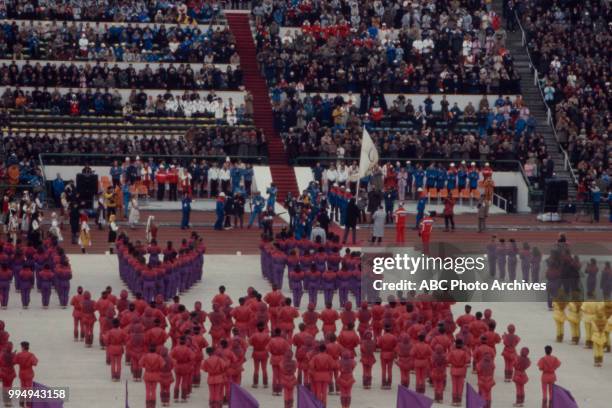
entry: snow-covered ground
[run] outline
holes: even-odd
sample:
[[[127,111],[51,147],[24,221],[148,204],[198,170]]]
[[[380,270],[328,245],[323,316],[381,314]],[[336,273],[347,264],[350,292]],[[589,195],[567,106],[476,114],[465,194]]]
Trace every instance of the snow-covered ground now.
[[[110,367],[105,365],[104,352],[96,347],[87,350],[82,344],[73,342],[71,309],[59,309],[55,295],[50,310],[42,310],[39,295],[34,292],[30,310],[21,310],[17,293],[11,292],[9,310],[0,310],[0,319],[4,320],[15,345],[24,340],[31,342],[31,349],[38,357],[40,362],[36,370],[36,380],[44,385],[70,387],[70,401],[64,406],[79,408],[100,408],[123,407],[125,396],[125,379],[129,380],[129,402],[131,408],[144,407],[144,384],[131,382],[128,368],[123,366],[122,383],[110,382]],[[554,344],[554,322],[544,303],[492,303],[487,304],[473,304],[475,311],[490,307],[498,324],[500,334],[510,322],[517,326],[517,333],[522,339],[520,346],[528,346],[531,350],[532,367],[527,371],[531,381],[527,384],[527,407],[540,407],[540,375],[535,365],[546,344],[552,344],[555,353],[563,362],[558,372],[558,383],[570,389],[581,407],[590,408],[605,408],[611,406],[612,354],[606,354],[603,368],[593,368],[591,351],[566,343]],[[207,308],[219,285],[224,284],[234,299],[244,294],[249,285],[261,291],[269,291],[269,285],[261,278],[259,256],[207,255],[205,261],[204,281],[190,290],[183,298],[183,303],[191,307],[194,301],[201,300]],[[73,290],[80,284],[97,297],[108,284],[116,294],[124,287],[118,276],[116,258],[109,255],[71,255],[71,261],[74,269]],[[379,364],[374,367],[375,381],[373,389],[366,391],[361,388],[361,368],[358,364],[355,374],[357,382],[354,387],[352,408],[393,407],[396,399],[396,391],[380,391],[379,386]],[[496,385],[493,391],[493,406],[509,408],[514,401],[514,384],[503,382],[503,359],[498,351],[496,363]],[[247,387],[259,401],[262,408],[280,408],[284,406],[282,397],[272,397],[270,389],[252,389]],[[186,408],[207,406],[207,390],[205,386],[195,390],[189,403],[180,405]],[[253,365],[247,360],[243,377],[243,385],[249,386]],[[340,407],[339,396],[330,396],[329,408]],[[463,305],[459,304],[453,309],[456,316],[462,313]],[[476,379],[471,373],[467,380],[476,387]],[[449,382],[444,400],[450,401]],[[399,371],[394,372],[394,385],[399,379]],[[429,386],[426,393],[432,397],[433,393]],[[414,388],[414,375],[410,385]]]

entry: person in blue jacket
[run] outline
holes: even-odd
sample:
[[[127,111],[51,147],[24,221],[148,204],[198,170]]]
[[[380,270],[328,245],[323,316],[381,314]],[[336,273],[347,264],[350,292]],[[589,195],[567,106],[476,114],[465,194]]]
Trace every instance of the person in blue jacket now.
[[[61,176],[60,173],[57,173],[57,178],[53,181],[52,186],[53,194],[55,205],[56,207],[60,208],[61,206],[61,195],[64,191],[65,187],[65,185],[64,181]]]
[[[449,191],[449,193],[456,188],[457,182],[457,174],[454,163],[450,163],[449,169],[446,173],[447,181],[447,188]]]
[[[445,188],[446,180],[446,172],[442,166],[442,165],[436,169],[437,171],[437,177],[436,188],[440,191]]]
[[[224,214],[225,214],[224,210],[225,204],[225,193],[221,192],[218,197],[216,203],[216,211],[215,209],[216,216],[216,220],[214,225],[214,229],[217,230],[223,230]]]
[[[426,179],[426,184],[428,189],[430,188],[434,188],[436,185],[437,180],[438,172],[434,164],[432,163],[427,169],[425,173]]]
[[[458,188],[460,191],[465,189],[467,184],[467,172],[464,164],[463,162],[459,169],[457,174],[458,180]]]
[[[188,229],[189,227],[190,216],[191,208],[191,204],[192,200],[189,194],[184,194],[182,200],[182,212],[181,229]]]
[[[418,189],[422,189],[424,185],[425,172],[424,171],[421,164],[418,164],[414,172],[415,186],[415,188],[418,192]]]
[[[423,189],[419,188],[416,193],[420,196],[417,203],[417,212],[415,229],[417,229],[418,230],[422,219],[424,218],[426,203],[427,205],[427,196],[423,193]]]
[[[243,180],[244,178],[244,184],[245,190],[247,197],[250,197],[252,193],[252,181],[254,176],[254,172],[253,168],[251,164],[247,164],[245,168],[245,169],[242,170]]]
[[[272,209],[273,213],[274,211],[275,203],[278,190],[274,183],[271,183],[270,187],[266,190],[267,195],[268,193],[267,203],[267,207]]]
[[[232,195],[236,193],[239,190],[242,177],[242,169],[241,169],[237,166],[233,166],[230,170],[230,177],[231,181]]]
[[[477,189],[478,185],[479,176],[479,172],[473,161],[469,172],[468,175],[469,183],[469,187],[471,191]]]
[[[256,191],[252,199],[252,207],[248,225],[247,228],[251,228],[255,220],[257,220],[259,229],[261,227],[261,220],[260,216],[264,208],[265,204],[265,200],[261,195],[259,191]]]

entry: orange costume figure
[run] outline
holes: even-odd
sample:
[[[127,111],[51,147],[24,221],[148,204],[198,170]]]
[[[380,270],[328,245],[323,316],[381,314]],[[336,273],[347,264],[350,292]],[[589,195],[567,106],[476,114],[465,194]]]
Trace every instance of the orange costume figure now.
[[[351,404],[352,388],[355,381],[353,373],[356,363],[354,359],[354,355],[347,351],[344,351],[339,363],[339,370],[340,374],[337,380],[337,385],[340,391],[340,400],[342,408],[349,408]]]
[[[319,352],[312,356],[309,362],[309,367],[312,378],[312,386],[314,395],[323,403],[323,406],[327,406],[327,401],[328,387],[332,380],[332,372],[337,368],[337,364],[331,356],[326,351],[326,344],[320,344],[318,350]]]
[[[502,336],[504,346],[504,350],[502,351],[502,355],[504,359],[505,366],[504,373],[505,382],[509,382],[512,381],[513,375],[513,371],[515,363],[517,358],[516,347],[520,341],[520,337],[515,334],[515,326],[511,323],[507,328],[508,332]]]
[[[434,352],[431,358],[431,379],[433,383],[434,391],[434,398],[436,402],[442,403],[444,391],[446,383],[446,368],[448,363],[445,349],[441,344],[437,344],[434,348]]]
[[[284,303],[285,297],[282,292],[276,285],[272,285],[272,291],[266,294],[263,299],[268,305],[269,317],[270,315],[271,329],[273,330],[277,327],[278,319],[278,313],[280,308]]]
[[[431,346],[425,342],[425,335],[421,333],[418,337],[418,342],[412,346],[411,355],[414,360],[414,364],[416,377],[416,392],[423,394],[425,391],[425,379],[429,370],[432,353]]]
[[[541,377],[542,393],[542,406],[546,407],[549,400],[552,401],[552,387],[556,380],[556,370],[560,367],[561,363],[559,359],[552,355],[552,347],[548,344],[545,348],[545,356],[539,359],[538,364],[538,368],[542,373]]]
[[[405,236],[406,222],[408,214],[404,207],[404,204],[400,202],[398,209],[394,213],[394,217],[396,225],[396,243],[405,243]]]
[[[525,371],[530,367],[531,363],[530,359],[528,358],[529,350],[527,347],[523,347],[520,352],[520,355],[515,359],[513,376],[512,380],[514,381],[516,388],[516,402],[514,405],[518,407],[522,407],[524,403],[525,399],[525,385],[528,381],[528,377]]]
[[[21,388],[23,390],[31,389],[33,386],[34,372],[33,367],[38,364],[38,360],[34,354],[29,351],[29,343],[24,341],[25,342],[21,342],[21,351],[14,356],[13,360],[13,364],[19,366],[19,371],[18,375],[20,380]]]
[[[326,308],[322,311],[321,311],[319,316],[322,322],[323,322],[322,329],[324,337],[326,337],[330,334],[335,334],[336,328],[336,322],[340,317],[337,311],[333,309],[331,304],[326,304]]]
[[[492,389],[495,384],[494,377],[495,366],[494,361],[494,355],[487,351],[482,357],[477,365],[478,387],[479,394],[486,402],[485,408],[490,408],[492,398],[491,395]]]
[[[385,326],[385,333],[377,339],[377,345],[381,350],[380,359],[381,357],[381,389],[390,389],[392,384],[392,374],[393,364],[396,354],[397,336],[393,334],[391,326]]]
[[[410,371],[414,369],[414,363],[413,359],[411,355],[411,345],[412,347],[410,336],[406,333],[402,333],[399,338],[399,341],[397,345],[396,350],[397,357],[396,364],[400,370],[400,377],[401,385],[407,388],[409,387],[410,379]]]
[[[112,319],[112,329],[108,330],[104,335],[104,342],[107,346],[107,351],[110,358],[111,366],[111,377],[113,381],[119,381],[121,374],[121,361],[124,351],[124,347],[128,340],[128,335],[124,330],[120,328],[120,321],[117,319]]]
[[[83,289],[80,285],[77,289],[77,294],[71,298],[70,304],[73,308],[72,317],[73,315],[73,322],[74,326],[73,331],[74,341],[78,341],[79,339],[83,342],[85,335],[83,327],[81,320],[81,307],[83,299]],[[79,328],[80,330],[80,336],[79,333]]]
[[[307,311],[302,314],[302,318],[304,325],[305,323],[306,330],[312,337],[316,336],[318,332],[317,323],[320,317],[319,313],[315,311],[315,307],[316,307],[313,303],[309,303],[307,307]]]
[[[452,384],[452,398],[453,406],[460,406],[462,401],[463,387],[468,367],[470,363],[470,355],[464,348],[464,344],[462,339],[457,339],[455,342],[455,348],[451,350],[448,354],[447,360],[451,367],[450,371]]]
[[[278,328],[280,328],[282,336],[288,340],[292,340],[294,328],[295,328],[294,321],[295,318],[299,317],[299,311],[292,304],[292,300],[289,298],[285,298],[284,302],[284,306],[280,307],[278,313]]]
[[[270,335],[265,331],[266,327],[263,323],[258,323],[257,328],[257,332],[252,335],[249,339],[249,344],[253,347],[252,356],[254,367],[252,388],[257,388],[259,380],[259,372],[261,368],[264,389],[268,387],[268,375],[267,371],[268,353],[268,345],[270,341]]]
[[[234,325],[240,332],[240,336],[247,336],[249,333],[249,329],[251,322],[255,316],[252,310],[249,306],[245,305],[246,299],[242,296],[239,300],[239,306],[232,309],[230,314],[234,321]]]
[[[291,349],[291,346],[287,340],[281,336],[281,329],[277,327],[274,331],[272,337],[267,346],[267,350],[270,355],[270,360],[272,368],[272,387],[273,395],[280,395],[282,391],[281,376],[281,364],[286,352]]]
[[[191,381],[193,374],[193,362],[195,358],[195,354],[186,344],[186,337],[181,336],[179,340],[179,344],[171,350],[170,355],[175,363],[175,374],[176,380],[174,390],[174,398],[175,402],[179,402],[179,391],[182,402],[186,402],[188,398],[191,385]]]
[[[223,404],[223,391],[226,381],[226,373],[228,366],[228,362],[220,356],[215,354],[215,349],[209,346],[206,350],[208,357],[202,364],[202,370],[207,373],[207,381],[209,389],[209,408],[222,408]]]
[[[146,395],[146,408],[154,408],[156,405],[156,392],[157,384],[160,380],[160,372],[165,363],[165,361],[160,355],[155,352],[155,348],[151,346],[148,353],[144,354],[139,361],[139,366],[143,367],[145,371],[144,376]]]
[[[293,359],[293,355],[292,350],[288,349],[285,354],[281,366],[281,382],[283,389],[283,394],[284,398],[285,408],[292,408],[294,400],[293,399],[294,390],[297,383],[296,374],[297,366],[297,362]]]
[[[423,247],[423,253],[427,255],[430,253],[429,246],[431,235],[433,228],[434,221],[432,217],[433,212],[428,216],[427,216],[421,221],[420,226],[419,234],[421,238]]]
[[[159,353],[164,362],[161,367],[159,375],[160,391],[160,398],[163,406],[169,406],[171,393],[170,391],[171,385],[174,381],[173,371],[174,367],[173,359],[169,355],[168,349],[164,347],[159,348]],[[196,369],[200,372],[200,366]]]

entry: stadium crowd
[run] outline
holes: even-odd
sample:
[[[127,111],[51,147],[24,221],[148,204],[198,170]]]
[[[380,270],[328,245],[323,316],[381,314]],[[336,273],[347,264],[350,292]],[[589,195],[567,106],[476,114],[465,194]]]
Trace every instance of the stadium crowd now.
[[[513,61],[505,45],[506,35],[499,16],[485,8],[485,2],[470,2],[468,8],[458,4],[408,2],[384,5],[381,1],[361,11],[359,3],[353,1],[348,8],[326,2],[317,5],[325,10],[319,15],[313,10],[299,11],[304,7],[317,8],[311,4],[288,8],[283,2],[277,4],[264,2],[253,10],[257,25],[256,41],[260,66],[269,84],[287,83],[308,91],[354,92],[379,90],[384,92],[437,93],[520,93],[519,78],[513,66]],[[281,30],[280,26],[291,21],[301,27],[296,30]]]
[[[240,68],[229,65],[224,69],[213,65],[202,65],[199,69],[188,64],[151,65],[147,64],[139,70],[131,65],[121,67],[116,64],[112,65],[99,63],[82,65],[59,63],[50,63],[42,64],[38,62],[31,64],[29,60],[19,67],[13,60],[10,64],[2,63],[0,67],[0,86],[20,86],[98,88],[142,88],[165,89],[185,89],[189,90],[202,89],[238,89],[242,84],[242,72]]]
[[[39,21],[21,22],[7,21],[0,25],[0,58],[44,60],[68,60],[122,62],[187,62],[226,63],[236,56],[234,37],[228,27],[203,30],[197,27],[183,26],[152,26],[112,25],[96,23],[56,22],[48,23]]]
[[[552,1],[520,1],[517,8],[528,40],[528,49],[540,76],[540,85],[543,90],[545,100],[554,115],[556,130],[561,143],[567,148],[583,190],[591,189],[594,181],[603,193],[611,187],[612,145],[610,141],[611,119],[609,97],[611,86],[608,73],[612,60],[607,50],[612,33],[609,23],[612,10],[608,2],[568,2]]]

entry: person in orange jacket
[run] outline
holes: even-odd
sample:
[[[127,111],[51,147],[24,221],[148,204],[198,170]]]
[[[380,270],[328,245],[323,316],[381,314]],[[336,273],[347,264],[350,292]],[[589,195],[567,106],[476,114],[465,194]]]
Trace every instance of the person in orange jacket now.
[[[179,402],[179,392],[182,402],[186,402],[189,396],[189,391],[191,384],[193,366],[193,362],[195,358],[195,354],[186,344],[187,339],[184,335],[179,338],[179,344],[172,349],[170,353],[171,358],[175,361],[175,374],[176,380],[174,390],[174,398],[175,402]]]
[[[209,357],[203,361],[202,370],[206,372],[208,375],[207,381],[209,389],[209,408],[222,408],[223,404],[223,391],[226,380],[226,373],[228,366],[228,362],[220,356],[215,353],[215,348],[210,347],[206,349],[207,356]]]
[[[396,347],[396,358],[397,356],[396,364],[400,370],[400,382],[402,386],[408,388],[410,383],[410,373],[414,368],[414,362],[412,357],[410,353],[412,346],[410,336],[406,333],[401,333],[399,337],[399,341]]]
[[[294,328],[295,328],[294,321],[295,318],[299,317],[299,312],[296,307],[292,306],[292,302],[291,298],[286,298],[284,302],[284,306],[279,309],[278,316],[278,327],[281,329],[281,333],[284,338],[288,340],[292,340]]]
[[[35,367],[38,363],[37,357],[29,351],[30,347],[28,342],[21,342],[21,351],[13,357],[13,364],[19,367],[19,372],[18,374],[22,391],[32,389],[33,385],[33,380],[35,375],[33,367]]]
[[[450,371],[452,384],[452,406],[461,406],[462,400],[463,388],[468,367],[470,363],[470,355],[464,347],[464,343],[462,339],[455,339],[455,346],[448,354],[447,360],[450,365],[451,369]]]
[[[195,324],[192,329],[191,334],[188,339],[192,349],[195,355],[194,362],[193,366],[194,366],[192,378],[191,383],[192,387],[197,388],[201,385],[201,372],[200,368],[202,363],[204,359],[204,350],[209,346],[208,342],[204,337],[202,333],[203,328]]]
[[[266,327],[261,321],[257,326],[257,332],[252,335],[249,339],[249,344],[253,347],[252,356],[254,367],[252,388],[257,388],[259,380],[259,372],[261,367],[263,385],[264,389],[268,387],[268,377],[267,368],[268,356],[269,356],[267,347],[270,341],[270,335],[265,331]]]
[[[327,406],[328,387],[332,380],[332,372],[336,369],[337,364],[334,360],[326,351],[326,344],[319,344],[317,353],[313,355],[309,362],[309,367],[312,378],[312,386],[314,394],[318,400],[322,402],[323,406]]]
[[[507,333],[504,333],[502,337],[504,348],[502,352],[502,357],[503,355],[505,365],[504,374],[505,382],[509,382],[512,381],[513,375],[513,371],[515,363],[518,357],[517,355],[516,348],[520,341],[520,337],[515,334],[515,326],[511,323],[507,328]]]
[[[372,382],[372,368],[376,361],[375,355],[376,347],[376,343],[374,339],[371,331],[366,331],[362,337],[360,347],[360,361],[362,365],[362,384],[365,389],[370,389]]]
[[[236,384],[241,385],[242,375],[243,370],[244,372],[244,364],[246,361],[245,354],[246,356],[246,349],[247,345],[243,338],[235,335],[231,340],[230,348],[236,357],[236,362],[227,373],[231,376],[231,381]]]
[[[513,406],[522,407],[525,400],[525,391],[524,389],[525,385],[528,381],[528,377],[525,371],[531,366],[531,362],[528,356],[530,350],[526,347],[524,347],[520,350],[520,354],[515,360],[513,368],[514,370],[512,379],[515,384],[516,388],[516,402]]]
[[[405,243],[405,237],[406,221],[409,213],[405,210],[403,202],[400,202],[398,209],[394,213],[394,218],[396,226],[396,243]]]
[[[542,373],[541,377],[542,393],[542,406],[546,407],[549,400],[552,401],[552,387],[556,381],[556,370],[560,367],[561,363],[559,359],[552,355],[553,348],[548,344],[545,348],[545,356],[539,359],[538,364],[538,368]]]
[[[385,333],[377,339],[377,345],[381,350],[380,359],[381,357],[381,389],[390,389],[392,384],[392,369],[396,354],[397,336],[393,334],[391,326],[387,325],[385,328]]]
[[[146,393],[146,408],[154,408],[156,405],[156,392],[157,384],[160,380],[160,372],[166,361],[158,354],[157,354],[154,346],[150,346],[149,352],[144,354],[140,359],[139,366],[143,367],[145,371],[144,378]]]
[[[174,365],[173,361],[169,354],[167,347],[161,347],[159,350],[159,354],[163,360],[163,365],[162,365],[159,373],[160,393],[160,398],[163,406],[170,406],[170,389],[171,385],[174,381],[173,373]],[[196,369],[200,372],[200,366]]]
[[[478,388],[479,395],[485,400],[485,404],[484,408],[490,408],[492,398],[491,395],[492,389],[495,384],[494,375],[495,367],[494,356],[491,352],[486,352],[479,361],[477,366]]]
[[[337,385],[340,391],[340,400],[342,408],[350,408],[352,393],[352,388],[355,381],[353,374],[354,369],[356,365],[353,354],[345,350],[343,353],[339,363],[339,370],[340,374],[337,380]]]
[[[274,283],[272,286],[272,291],[266,294],[263,298],[264,302],[268,304],[268,309],[270,317],[271,329],[273,330],[277,327],[278,319],[278,312],[280,308],[283,304],[285,297],[280,289]]]
[[[281,364],[287,350],[292,349],[289,343],[282,335],[281,329],[277,327],[273,332],[273,334],[267,346],[267,350],[270,355],[270,360],[272,368],[272,387],[273,395],[280,395],[282,391],[281,376]]]
[[[111,361],[111,377],[113,381],[120,381],[121,371],[121,361],[124,351],[124,347],[127,343],[128,337],[127,333],[122,329],[120,327],[120,321],[117,319],[112,319],[112,328],[104,334],[104,342],[107,346],[108,353]]]
[[[343,329],[338,337],[338,342],[343,348],[349,352],[352,358],[356,356],[355,349],[360,345],[360,340],[359,335],[355,332],[354,327],[354,323],[351,322]]]
[[[336,328],[336,322],[340,317],[337,311],[332,308],[332,304],[326,304],[326,308],[320,312],[319,317],[323,323],[322,328],[323,334],[326,338],[330,334],[335,334]]]
[[[234,325],[240,332],[244,336],[248,335],[249,326],[251,322],[254,317],[252,310],[249,306],[245,305],[246,299],[242,296],[239,300],[239,306],[232,309],[230,314],[234,321]]]
[[[281,364],[281,383],[283,388],[283,392],[284,402],[285,408],[292,408],[294,400],[293,397],[295,387],[297,383],[296,374],[297,366],[297,362],[293,359],[293,355],[292,350],[288,349],[285,354],[283,360]]]
[[[443,396],[446,383],[446,369],[448,364],[446,352],[444,348],[441,344],[437,344],[434,348],[433,354],[431,358],[431,378],[434,389],[434,400],[439,403],[443,403]]]

